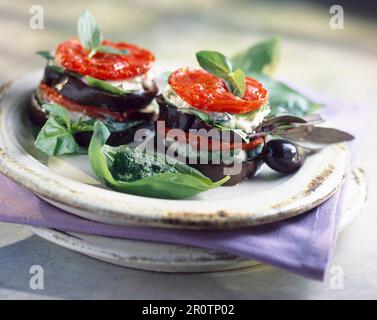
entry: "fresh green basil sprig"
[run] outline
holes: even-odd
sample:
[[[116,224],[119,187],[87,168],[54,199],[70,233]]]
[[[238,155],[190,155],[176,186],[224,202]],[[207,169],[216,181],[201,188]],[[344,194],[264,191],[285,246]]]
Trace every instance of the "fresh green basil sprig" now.
[[[191,197],[199,193],[219,186],[226,182],[229,178],[228,176],[216,182],[213,181],[195,169],[185,164],[174,159],[162,162],[158,157],[149,155],[137,149],[126,146],[112,147],[105,144],[110,134],[106,126],[100,121],[96,121],[94,125],[94,130],[88,151],[91,166],[98,177],[102,178],[109,187],[121,192],[144,196],[159,198],[178,199]],[[122,153],[127,153],[127,158],[132,157],[127,166],[122,159],[119,167],[116,163],[118,157],[122,157]],[[145,171],[149,167],[154,169],[151,172]],[[138,165],[136,161],[141,161],[143,165]],[[144,170],[140,172],[138,170]]]
[[[54,59],[54,55],[49,51],[45,50],[40,50],[35,53],[46,59],[47,60],[47,64],[48,66],[53,59]]]
[[[89,50],[89,58],[93,57],[97,52],[103,52],[117,54],[126,54],[128,50],[118,50],[112,47],[108,46],[102,45],[103,39],[103,35],[97,24],[97,23],[93,15],[86,9],[81,15],[78,22],[77,27],[77,31],[80,41],[82,45],[85,49]]]
[[[280,81],[274,79],[270,76],[276,67],[280,57],[280,41],[278,37],[273,37],[260,42],[233,56],[231,61],[234,68],[240,68],[244,71],[246,75],[254,78],[261,82],[268,91],[269,104],[271,111],[268,117],[270,117],[287,114],[299,116],[303,116],[311,114],[322,106],[290,86]]]
[[[81,117],[76,120],[71,119],[67,110],[62,106],[55,104],[42,104],[42,106],[49,114],[49,118],[39,132],[35,142],[35,147],[41,151],[49,155],[77,154],[82,153],[87,153],[87,148],[81,148],[76,142],[74,135],[79,132],[92,132],[94,128],[95,119],[84,120]],[[130,119],[123,122],[114,122],[110,120],[103,120],[103,122],[109,131],[112,132],[126,131],[142,123],[145,120],[132,120]]]
[[[313,113],[321,107],[323,106],[290,86],[282,82],[272,78],[267,75],[255,72],[247,72],[247,75],[256,79],[262,83],[264,87],[268,90],[269,94],[268,94],[270,110],[269,117],[288,114],[302,117]]]
[[[121,96],[125,95],[127,92],[123,89],[119,87],[114,86],[110,84],[105,81],[91,77],[92,76],[84,76],[84,80],[92,87],[94,87],[113,94]]]
[[[238,97],[243,97],[246,89],[246,83],[245,76],[244,72],[240,69],[233,69],[231,60],[224,55],[219,52],[215,51],[204,50],[196,53],[196,57],[199,64],[203,69],[212,74],[223,79],[229,91],[233,94]]]
[[[55,104],[43,104],[42,107],[49,112],[49,118],[41,129],[34,143],[35,147],[41,151],[51,156],[53,155],[72,154],[84,152],[75,141],[74,134],[80,132],[89,132],[93,130],[93,125],[94,121],[92,120],[85,121],[80,118],[75,121],[71,121],[68,111],[62,106]]]
[[[239,68],[246,72],[252,71],[255,72],[271,75],[274,71],[280,59],[280,38],[275,36],[262,41],[256,44],[237,54],[231,58],[232,63],[234,68]]]

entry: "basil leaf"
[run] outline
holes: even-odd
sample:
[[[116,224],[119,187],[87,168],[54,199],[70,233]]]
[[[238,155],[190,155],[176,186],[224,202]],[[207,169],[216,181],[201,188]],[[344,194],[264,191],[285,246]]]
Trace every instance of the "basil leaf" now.
[[[135,181],[130,183],[119,181],[111,187],[119,191],[144,196],[169,199],[177,199],[188,198],[200,193],[219,186],[227,181],[230,177],[227,177],[217,182],[214,182],[200,179],[192,175],[181,173],[174,173],[166,172],[161,174]]]
[[[103,120],[103,122],[110,132],[120,132],[128,130],[131,128],[135,127],[140,124],[141,124],[146,120],[135,120],[129,119],[123,122],[116,122],[109,119],[110,120]]]
[[[86,76],[82,77],[82,76],[76,73],[70,71],[58,66],[52,66],[54,65],[46,67],[60,73],[64,73],[64,72],[73,76],[73,77],[82,78],[87,84],[91,86],[108,92],[114,94],[122,96],[126,93],[126,91],[118,87],[116,87],[110,84],[105,81],[94,78],[90,76]]]
[[[113,94],[122,96],[123,95],[127,92],[126,91],[118,87],[113,86],[110,84],[102,80],[97,79],[89,76],[85,76],[84,79],[90,86],[95,87]]]
[[[210,124],[213,122],[208,114],[197,109],[191,108],[188,111],[187,109],[187,113],[193,114],[194,115],[203,121]],[[185,110],[182,110],[182,112],[185,112]]]
[[[196,57],[199,64],[203,69],[212,74],[216,76],[221,78],[225,78],[228,74],[228,73],[232,71],[232,66],[230,60],[225,56],[219,52],[213,51],[203,50],[205,51],[200,51],[196,53]]]
[[[67,154],[82,153],[81,149],[75,141],[74,134],[78,132],[88,132],[93,131],[93,120],[84,121],[80,118],[75,122],[71,121],[67,110],[62,106],[54,104],[43,104],[42,107],[49,112],[49,118],[39,132],[34,144],[36,148],[49,155],[58,155]]]
[[[89,158],[92,167],[97,176],[103,179],[108,186],[121,192],[129,193],[144,196],[160,198],[177,199],[190,197],[202,192],[221,185],[229,179],[229,176],[217,182],[213,182],[208,178],[203,175],[196,170],[182,163],[175,163],[174,166],[179,172],[165,172],[157,174],[144,178],[130,182],[115,179],[110,170],[116,157],[116,153],[121,151],[125,146],[114,148],[105,145],[110,133],[104,124],[97,120],[94,126],[94,132],[89,147]],[[113,156],[107,158],[108,153]]]
[[[182,112],[184,112],[195,115],[197,117],[203,121],[216,128],[220,130],[221,131],[232,131],[241,137],[245,142],[249,142],[249,134],[241,129],[233,129],[222,125],[221,122],[214,122],[213,120],[208,114],[201,111],[193,108],[190,108],[186,110],[182,110]],[[255,113],[255,111],[246,114],[242,114],[236,115],[240,117],[245,117],[250,116],[250,115]]]
[[[71,123],[68,111],[63,107],[59,105],[55,104],[44,104],[42,105],[43,109],[44,109],[49,112],[49,116],[51,116],[57,118],[56,120],[60,122],[63,122],[68,129],[70,129],[71,125]]]
[[[101,45],[103,39],[103,35],[99,28],[95,19],[93,15],[91,15],[89,11],[85,10],[81,15],[78,22],[77,30],[79,37],[81,43],[84,48],[90,51],[88,56],[91,58],[98,52],[117,54],[123,55],[128,53],[128,50],[125,49],[119,50],[107,45]]]
[[[77,132],[88,132],[93,131],[94,127],[95,119],[85,120],[84,120],[81,118],[79,118],[75,123],[74,121],[71,125],[72,129],[72,132],[76,133]]]
[[[103,40],[103,35],[99,28],[93,15],[89,11],[85,10],[81,15],[78,22],[77,27],[77,32],[81,43],[84,48],[90,51],[89,57],[95,54],[97,48],[99,47]]]
[[[246,88],[246,84],[245,75],[243,71],[239,69],[238,69],[233,72],[229,73],[226,78],[226,84],[228,88],[228,90],[234,94],[234,95],[240,97],[241,99],[244,95]]]
[[[47,68],[59,73],[62,73],[66,70],[62,67],[54,65],[51,65],[47,67]]]
[[[38,51],[35,53],[46,59],[48,61],[46,62],[51,62],[49,61],[54,59],[54,57],[50,51],[46,51],[42,50],[43,51]]]
[[[61,67],[52,65],[47,67],[48,68],[60,73],[65,73],[77,78],[82,78],[87,84],[91,86],[108,92],[114,94],[122,96],[123,95],[127,93],[126,91],[121,88],[113,86],[105,81],[94,78],[90,76],[86,76],[82,77],[81,75],[65,69]]]
[[[250,76],[261,82],[266,89],[267,89],[269,93],[268,97],[271,111],[268,117],[273,117],[279,115],[285,115],[287,114],[295,116],[302,117],[311,114],[323,105],[321,105],[310,99],[282,82],[273,79],[266,75],[258,73],[252,72],[248,72],[246,76]]]
[[[216,128],[220,130],[221,131],[231,131],[238,135],[242,138],[243,141],[248,142],[249,142],[249,134],[241,129],[234,129],[222,126],[221,124],[217,123],[213,123],[212,125]]]
[[[78,149],[78,146],[71,132],[65,125],[60,122],[54,117],[50,117],[46,122],[39,133],[36,140],[34,144],[36,148],[47,154],[51,156],[56,155],[69,154],[76,153]]]
[[[245,75],[242,70],[238,69],[236,70],[232,69],[232,64],[228,58],[219,52],[213,51],[204,50],[196,53],[196,57],[199,64],[203,69],[212,74],[224,80],[229,91],[236,96],[243,97],[246,87],[245,79]]]
[[[128,53],[128,51],[127,49],[123,49],[119,50],[110,46],[100,45],[97,49],[96,47],[96,52],[100,52],[116,54],[123,55]]]
[[[231,59],[234,68],[239,68],[246,72],[258,72],[266,74],[271,74],[275,68],[278,62],[280,55],[280,40],[278,37],[274,37],[259,43],[236,55]]]

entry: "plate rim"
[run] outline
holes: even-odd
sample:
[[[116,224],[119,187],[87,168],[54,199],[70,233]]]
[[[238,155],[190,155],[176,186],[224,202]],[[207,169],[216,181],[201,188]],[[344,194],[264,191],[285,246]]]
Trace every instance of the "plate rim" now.
[[[255,260],[245,258],[229,253],[204,248],[178,244],[117,238],[116,241],[125,241],[129,243],[146,243],[147,246],[152,246],[151,251],[152,253],[147,256],[145,254],[140,254],[136,248],[130,252],[126,250],[117,248],[112,248],[110,245],[113,238],[95,235],[88,235],[76,232],[64,231],[47,228],[28,226],[31,231],[41,238],[68,249],[108,263],[139,269],[152,271],[185,273],[210,272],[225,271],[260,266],[262,263]],[[350,181],[348,187],[345,191],[350,196],[345,198],[342,204],[342,212],[339,223],[338,230],[339,233],[343,232],[362,212],[367,200],[368,192],[368,183],[364,171],[357,165],[352,171],[349,177]],[[162,245],[158,250],[170,253],[170,259],[166,256],[155,253],[155,244]],[[95,242],[97,238],[104,238],[109,240],[108,247]],[[171,252],[175,250],[179,251],[175,254]],[[196,253],[196,258],[192,255]]]
[[[22,88],[22,84],[34,88],[30,83],[42,70],[38,70],[19,79],[8,83],[0,87],[0,172],[34,193],[44,197],[48,201],[64,204],[70,208],[85,211],[93,220],[115,224],[134,224],[174,228],[217,229],[243,227],[247,225],[256,225],[286,219],[305,212],[322,203],[332,196],[342,184],[346,176],[348,165],[348,156],[347,147],[343,144],[332,145],[326,148],[323,152],[333,152],[334,156],[338,156],[338,166],[328,165],[312,179],[308,185],[308,194],[298,199],[301,201],[300,205],[294,206],[294,196],[288,199],[280,200],[269,206],[268,211],[258,210],[233,209],[223,202],[216,200],[216,204],[212,203],[212,209],[208,209],[208,200],[200,201],[202,206],[191,203],[190,209],[183,209],[183,205],[188,200],[167,200],[150,198],[126,194],[119,196],[118,192],[101,189],[97,187],[85,185],[84,190],[80,190],[80,185],[84,184],[50,172],[41,164],[32,168],[23,163],[28,161],[27,157],[31,157],[6,130],[13,131],[5,121],[7,113],[11,111],[12,99],[14,103],[21,100],[20,96],[24,95],[29,91]],[[123,206],[108,202],[105,207],[100,200],[110,198],[114,201],[119,200],[126,202]],[[333,178],[331,186],[324,183],[329,177]],[[95,189],[102,190],[92,197],[91,191],[95,193]],[[168,204],[178,204],[177,210]],[[318,155],[313,155],[305,163],[310,161]],[[14,145],[7,145],[13,138]],[[69,212],[80,215],[80,213],[72,210]],[[13,108],[12,113],[19,108]],[[293,176],[299,175],[301,170]],[[234,199],[227,200],[234,203]],[[126,204],[128,209],[124,210]],[[14,148],[10,152],[9,148]],[[22,158],[23,162],[17,156]]]

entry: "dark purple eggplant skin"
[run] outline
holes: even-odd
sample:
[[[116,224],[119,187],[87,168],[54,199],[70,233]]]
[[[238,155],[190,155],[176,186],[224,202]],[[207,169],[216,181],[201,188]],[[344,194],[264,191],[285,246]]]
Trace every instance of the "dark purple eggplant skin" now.
[[[223,186],[233,186],[238,184],[246,179],[250,179],[256,175],[263,163],[263,159],[255,159],[242,162],[242,167],[240,173],[236,175],[230,175],[230,179],[225,183],[224,182]],[[217,164],[212,164],[189,164],[193,167],[208,177],[213,181],[219,181],[225,177],[224,173],[224,169],[228,166],[233,166],[233,164],[227,165],[223,163]]]
[[[167,102],[162,95],[157,95],[156,100],[160,106],[159,121],[165,121],[165,127],[171,129],[175,128],[180,129],[186,132],[189,132],[189,129],[202,129],[211,130],[213,127],[194,115],[182,112],[178,109]]]
[[[200,129],[204,129],[208,131],[216,128],[207,123],[194,115],[186,113],[181,111],[177,108],[166,101],[162,95],[158,95],[155,99],[159,105],[160,109],[158,121],[165,121],[165,127],[171,129],[180,129],[188,133],[190,129],[194,129],[198,130]],[[232,131],[230,131],[229,138],[227,136],[223,136],[221,141],[233,143],[235,139],[236,134],[238,136],[238,140],[243,139]],[[227,137],[227,139],[223,140],[224,137]]]
[[[36,94],[32,94],[29,105],[29,116],[33,123],[39,126],[43,126],[45,122],[46,122],[48,118],[48,114],[40,105],[35,95]]]
[[[144,130],[150,134],[154,132],[154,121],[146,121],[142,123],[125,131],[119,132],[112,132],[106,142],[106,144],[114,147],[127,144],[134,142],[134,136],[137,130]],[[88,147],[92,136],[92,132],[79,132],[74,135],[76,141],[80,146],[84,147]]]
[[[41,126],[47,121],[48,117],[48,112],[45,111],[37,100],[35,94],[32,94],[30,101],[29,108],[29,113],[30,117],[33,122],[34,123],[40,126]],[[156,113],[152,112],[146,112],[138,111],[136,110],[128,115],[126,119],[135,120],[145,120],[145,121],[154,123],[156,121],[157,115]]]
[[[162,95],[157,95],[156,100],[160,106],[159,121],[165,121],[165,127],[172,129],[178,128],[188,133],[190,129],[201,129],[210,130],[214,128],[214,127],[208,124],[194,115],[185,113],[179,110],[167,102]],[[253,178],[263,164],[263,159],[259,158],[253,159],[242,162],[242,167],[240,173],[236,175],[231,175],[230,178],[223,186],[233,186],[238,184],[243,180]],[[188,164],[195,168],[214,181],[217,181],[224,178],[224,168],[228,166],[233,166],[233,164],[228,165],[224,163],[216,164],[207,163],[209,164]],[[233,142],[235,134],[232,132],[234,134],[230,136],[230,142]]]
[[[146,88],[139,92],[131,93],[127,93],[121,96],[109,93],[99,89],[90,86],[84,82],[80,76],[65,72],[61,73],[48,66],[46,66],[42,82],[55,89],[66,98],[83,105],[95,106],[108,109],[117,112],[125,112],[130,110],[141,109],[149,105],[154,98],[157,92],[157,88],[154,83],[151,88]]]
[[[242,167],[239,173],[235,175],[230,175],[230,179],[225,183],[221,186],[233,186],[239,184],[242,180],[249,179],[253,178],[258,172],[264,162],[262,157],[256,157],[256,158],[245,161],[241,163]],[[233,163],[229,164],[226,164],[223,162],[213,164],[210,160],[207,164],[201,163],[196,164],[190,163],[190,159],[186,157],[186,164],[196,169],[202,173],[213,181],[219,181],[225,177],[224,172],[224,168],[228,167],[232,167],[235,165]],[[157,152],[166,152],[166,147],[161,150],[157,150]],[[155,134],[155,139],[159,139],[159,137]],[[155,145],[157,145],[157,141],[155,140]]]

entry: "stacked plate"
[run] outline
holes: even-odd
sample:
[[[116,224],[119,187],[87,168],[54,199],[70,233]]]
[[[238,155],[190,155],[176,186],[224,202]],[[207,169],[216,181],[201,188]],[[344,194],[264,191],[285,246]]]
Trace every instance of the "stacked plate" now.
[[[34,148],[34,138],[30,133],[33,129],[28,119],[26,107],[31,93],[41,77],[40,71],[8,85],[7,94],[1,105],[0,132],[0,171],[52,204],[73,214],[96,221],[120,225],[136,225],[172,228],[213,229],[236,228],[281,220],[303,213],[327,200],[341,185],[347,175],[348,165],[348,152],[344,145],[332,145],[307,159],[301,169],[293,175],[281,176],[265,168],[256,178],[234,187],[223,187],[206,192],[189,200],[169,200],[146,198],[115,192],[102,185],[93,174],[86,155],[71,157],[48,157]],[[144,269],[174,272],[200,272],[225,270],[255,265],[257,262],[243,259],[228,254],[195,248],[182,246],[107,238],[80,234],[66,233],[46,229],[32,228],[33,232],[48,240],[68,248],[102,260],[121,265]],[[345,198],[347,201],[342,219],[341,228],[345,227],[360,210],[366,196],[366,184],[362,170],[355,170],[349,176],[351,182]]]

